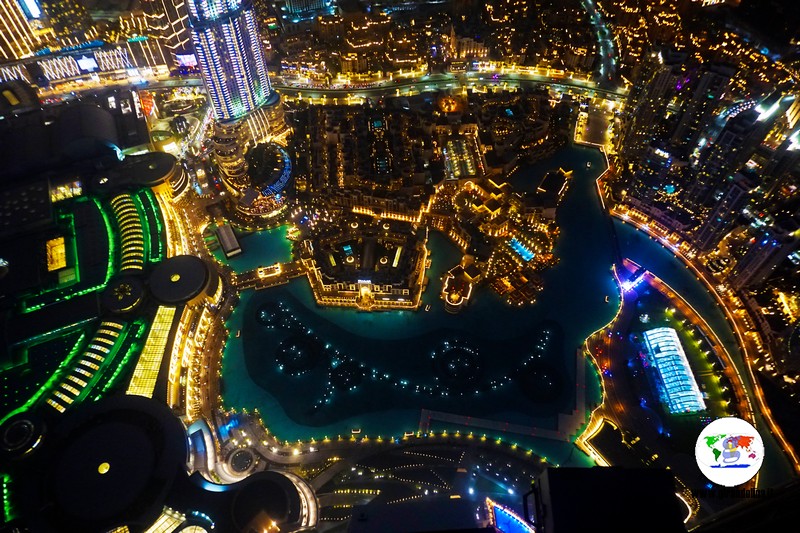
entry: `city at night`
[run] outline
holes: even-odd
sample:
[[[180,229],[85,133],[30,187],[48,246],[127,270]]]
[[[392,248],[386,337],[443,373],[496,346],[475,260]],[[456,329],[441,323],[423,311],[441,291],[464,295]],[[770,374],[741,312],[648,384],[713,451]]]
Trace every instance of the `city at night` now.
[[[800,2],[786,0],[0,0],[0,533],[582,533],[697,533],[794,531],[800,521],[800,75]]]

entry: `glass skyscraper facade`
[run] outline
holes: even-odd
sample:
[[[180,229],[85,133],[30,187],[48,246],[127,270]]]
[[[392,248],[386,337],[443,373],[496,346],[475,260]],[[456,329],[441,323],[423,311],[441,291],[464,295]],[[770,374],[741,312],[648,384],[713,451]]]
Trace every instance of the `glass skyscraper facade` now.
[[[272,92],[252,5],[249,0],[188,0],[189,17],[196,54],[217,120],[226,121],[242,117],[255,110],[267,101]]]

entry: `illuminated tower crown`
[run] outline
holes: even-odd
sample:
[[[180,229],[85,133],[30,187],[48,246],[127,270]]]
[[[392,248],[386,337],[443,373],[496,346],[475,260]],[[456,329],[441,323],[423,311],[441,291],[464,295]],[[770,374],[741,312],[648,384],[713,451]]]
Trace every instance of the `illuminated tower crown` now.
[[[272,92],[258,31],[250,0],[188,0],[188,8],[194,46],[203,77],[217,120],[224,121],[240,118],[255,110],[267,101]]]

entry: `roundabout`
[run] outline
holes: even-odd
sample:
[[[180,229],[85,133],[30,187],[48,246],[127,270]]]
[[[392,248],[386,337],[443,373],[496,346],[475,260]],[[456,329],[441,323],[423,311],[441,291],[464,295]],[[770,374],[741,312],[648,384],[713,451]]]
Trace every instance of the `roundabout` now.
[[[245,449],[240,449],[232,453],[228,462],[231,470],[237,474],[244,474],[250,471],[254,466],[256,462],[255,456],[253,455],[252,451]]]

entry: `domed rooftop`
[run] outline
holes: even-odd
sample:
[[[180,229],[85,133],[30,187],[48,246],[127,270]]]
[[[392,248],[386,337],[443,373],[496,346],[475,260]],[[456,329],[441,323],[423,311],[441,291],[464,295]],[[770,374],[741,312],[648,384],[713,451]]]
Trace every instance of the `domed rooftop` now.
[[[177,159],[172,154],[161,152],[150,152],[143,154],[126,156],[122,161],[110,168],[97,173],[92,179],[90,185],[93,191],[100,192],[112,191],[122,187],[154,187],[163,183],[171,178],[179,171]]]
[[[279,473],[272,471],[263,471],[252,475],[238,484],[231,511],[234,524],[238,531],[269,530],[272,522],[280,524],[294,521],[298,519],[300,507],[300,501],[296,490],[289,479]]]
[[[153,297],[163,304],[174,305],[186,303],[199,295],[207,285],[210,275],[208,265],[200,258],[188,255],[180,255],[165,260],[157,265],[150,276],[148,283]]]
[[[32,413],[18,413],[8,418],[0,427],[0,462],[11,459],[16,459],[32,452],[41,442],[44,436],[45,428],[41,419]]]
[[[74,531],[107,531],[123,524],[148,526],[160,514],[169,488],[185,461],[187,450],[183,427],[166,406],[147,398],[135,396],[118,396],[83,406],[58,425],[39,469],[34,473],[28,489],[37,489],[25,503],[37,531],[64,531],[65,526]]]
[[[58,118],[55,125],[55,138],[61,154],[71,160],[80,160],[109,155],[117,151],[119,142],[116,126],[113,117],[110,112],[95,104],[81,102],[65,106]]]
[[[132,276],[123,276],[111,280],[101,296],[101,300],[103,307],[114,313],[119,314],[131,312],[137,309],[141,304],[144,298],[144,284],[138,277]]]
[[[296,484],[303,482],[278,471],[259,471],[236,483],[215,485],[196,471],[189,475],[186,469],[188,443],[186,430],[170,409],[159,401],[139,396],[121,395],[81,404],[62,416],[44,418],[44,423],[31,413],[19,413],[0,426],[0,458],[13,480],[15,513],[23,530],[42,532],[106,532],[125,525],[131,531],[144,531],[152,527],[166,506],[188,515],[182,531],[201,533],[212,530],[226,532],[275,531],[275,525],[295,531],[308,517],[303,510],[316,502],[304,498]],[[201,513],[190,518],[191,510]]]

